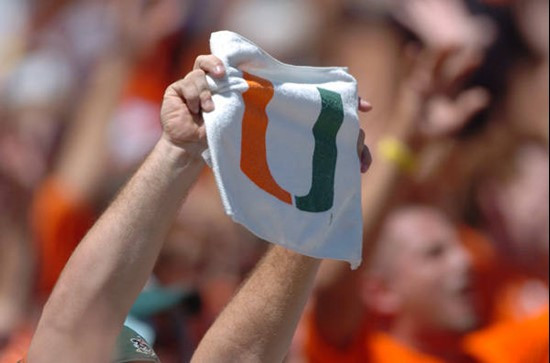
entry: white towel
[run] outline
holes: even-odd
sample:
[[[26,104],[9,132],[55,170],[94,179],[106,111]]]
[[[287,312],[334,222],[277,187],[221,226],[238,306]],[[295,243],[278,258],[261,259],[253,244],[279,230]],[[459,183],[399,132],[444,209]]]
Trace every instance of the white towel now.
[[[236,221],[261,238],[308,256],[348,261],[354,269],[361,263],[362,237],[362,221],[360,201],[360,163],[356,151],[359,128],[357,112],[358,99],[356,81],[344,68],[331,67],[327,68],[292,66],[279,62],[247,39],[228,31],[212,33],[210,40],[211,52],[223,61],[227,75],[221,80],[208,79],[213,95],[215,111],[204,114],[209,149],[205,156],[214,173],[226,212]]]

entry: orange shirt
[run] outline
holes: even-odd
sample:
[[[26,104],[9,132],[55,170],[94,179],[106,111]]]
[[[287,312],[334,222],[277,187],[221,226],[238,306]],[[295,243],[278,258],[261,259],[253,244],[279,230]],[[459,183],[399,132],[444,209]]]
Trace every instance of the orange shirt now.
[[[496,324],[488,328],[477,331],[466,336],[463,341],[463,354],[484,363],[548,363],[548,309],[543,313],[528,319],[519,322],[503,323]],[[320,337],[315,328],[315,324],[311,319],[307,321],[308,329],[305,351],[308,361],[312,363],[356,363],[361,362],[384,363],[446,363],[442,360],[428,355],[405,346],[385,333],[372,331],[362,335],[362,339],[357,339],[345,349],[338,349],[329,345]]]
[[[464,348],[472,355],[479,358],[481,362],[517,363],[515,362],[538,363],[548,362],[549,346],[549,334],[548,330],[549,318],[548,306],[544,311],[529,318],[518,321],[514,321],[499,323],[493,325],[487,328],[468,335],[464,340]]]
[[[363,323],[361,331],[346,348],[338,348],[331,345],[326,342],[319,333],[315,320],[312,313],[307,313],[302,321],[305,326],[304,354],[308,362],[313,363],[331,363],[335,362],[342,363],[353,363],[370,362],[368,351],[365,347],[365,342],[367,342],[371,335],[371,331],[367,326],[367,322]]]
[[[461,241],[472,257],[473,266],[476,276],[477,289],[481,294],[483,304],[480,312],[485,321],[492,323],[506,322],[512,320],[521,320],[543,311],[548,303],[548,287],[546,283],[531,277],[520,271],[508,261],[500,257],[489,239],[479,231],[463,224],[459,229]]]
[[[84,201],[79,200],[69,193],[59,180],[52,177],[44,182],[37,190],[32,208],[31,220],[38,257],[38,286],[40,293],[46,296],[50,293],[61,272],[73,251],[93,223],[95,216],[90,206]]]
[[[28,350],[30,345],[33,334],[33,329],[29,326],[25,326],[13,333],[7,345],[0,350],[0,363],[10,363],[19,362]],[[24,363],[27,361],[23,358],[22,362]]]
[[[444,361],[438,358],[432,357],[426,354],[416,351],[401,344],[388,335],[384,333],[377,332],[372,334],[368,342],[366,342],[369,352],[369,359],[363,362],[382,363],[389,362],[412,363],[445,363]]]

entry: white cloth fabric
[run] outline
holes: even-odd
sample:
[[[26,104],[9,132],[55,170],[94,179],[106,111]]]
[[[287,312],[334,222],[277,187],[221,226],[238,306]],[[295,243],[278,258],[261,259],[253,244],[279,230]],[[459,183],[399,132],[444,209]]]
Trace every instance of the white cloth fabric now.
[[[361,263],[362,227],[360,184],[360,165],[356,151],[359,128],[357,112],[357,88],[355,79],[343,68],[332,67],[328,68],[293,66],[279,62],[247,39],[228,31],[212,33],[210,40],[211,52],[223,61],[227,76],[219,80],[208,78],[216,110],[204,114],[209,149],[204,155],[213,170],[226,212],[236,221],[261,238],[308,256],[348,261],[354,269]]]

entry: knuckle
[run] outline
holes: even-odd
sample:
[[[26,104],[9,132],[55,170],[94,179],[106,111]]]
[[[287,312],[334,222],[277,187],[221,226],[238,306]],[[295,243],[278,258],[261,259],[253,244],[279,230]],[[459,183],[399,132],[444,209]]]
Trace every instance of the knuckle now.
[[[211,94],[209,90],[203,90],[200,94],[200,99],[203,101],[207,100],[211,98]]]
[[[209,55],[208,58],[209,62],[215,65],[221,65],[222,63],[220,59],[214,55]]]
[[[219,66],[223,65],[223,64],[219,58],[214,55],[210,54],[206,55],[200,55],[196,58],[194,66],[194,69],[199,69],[208,70],[217,66]]]
[[[165,97],[169,95],[174,93],[178,89],[180,81],[176,81],[171,84],[165,89],[164,96]]]
[[[206,74],[202,69],[195,69],[186,75],[185,80],[188,82],[200,82],[201,79],[205,78]]]
[[[194,68],[198,68],[204,61],[207,57],[207,55],[200,55],[196,57],[194,65]]]
[[[205,78],[206,74],[206,72],[205,71],[201,69],[197,69],[192,72],[192,75],[194,79],[201,80]]]
[[[181,87],[183,94],[187,97],[195,97],[198,95],[198,91],[194,84],[190,82],[184,83]]]

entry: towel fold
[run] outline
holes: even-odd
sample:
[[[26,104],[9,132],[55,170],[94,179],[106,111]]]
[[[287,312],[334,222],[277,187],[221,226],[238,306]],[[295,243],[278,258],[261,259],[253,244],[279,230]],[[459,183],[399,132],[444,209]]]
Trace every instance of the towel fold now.
[[[216,110],[203,115],[206,127],[209,149],[205,156],[214,173],[226,212],[236,221],[261,238],[311,257],[345,260],[355,269],[361,262],[362,236],[360,165],[356,150],[359,127],[357,112],[357,87],[355,79],[344,68],[292,66],[279,62],[247,39],[228,31],[212,33],[210,41],[211,53],[223,61],[226,69],[226,77],[219,79],[208,78]]]

